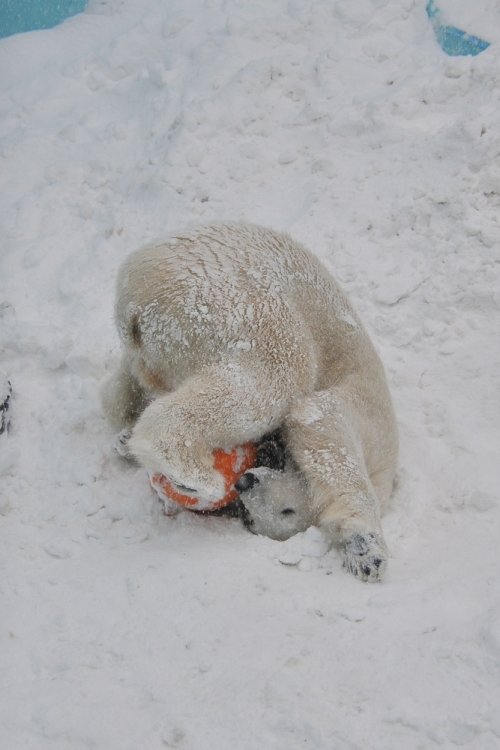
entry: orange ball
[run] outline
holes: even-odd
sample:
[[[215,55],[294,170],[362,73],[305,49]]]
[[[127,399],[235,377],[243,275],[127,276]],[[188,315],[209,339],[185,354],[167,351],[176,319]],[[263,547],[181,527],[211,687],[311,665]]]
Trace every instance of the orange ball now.
[[[176,489],[165,475],[158,473],[152,475],[150,480],[152,485],[158,494],[188,509],[198,511],[211,511],[219,509],[231,503],[238,497],[238,493],[234,486],[239,479],[246,471],[255,466],[256,456],[256,447],[254,443],[246,443],[227,451],[218,448],[213,451],[213,466],[224,478],[226,495],[219,500],[208,502],[200,499],[195,496],[183,494]]]

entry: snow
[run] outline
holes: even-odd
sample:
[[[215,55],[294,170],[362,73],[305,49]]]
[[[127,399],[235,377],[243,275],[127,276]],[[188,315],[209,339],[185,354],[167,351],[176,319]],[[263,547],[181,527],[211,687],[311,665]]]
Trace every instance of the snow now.
[[[2,576],[0,733],[2,747],[44,750],[268,749],[371,750],[496,747],[500,737],[500,594],[497,579],[499,531],[499,309],[500,53],[497,43],[499,2],[457,3],[458,15],[443,1],[440,5],[452,23],[494,43],[475,58],[447,58],[437,45],[422,1],[171,0],[91,0],[87,12],[52,29],[10,37],[0,42],[2,232],[0,316],[0,365],[14,384],[11,430],[0,437]],[[383,527],[393,555],[383,584],[362,584],[342,571],[336,552],[326,550],[315,528],[284,543],[250,535],[234,520],[191,516],[163,517],[144,473],[121,460],[109,449],[115,437],[103,420],[98,399],[99,384],[120,356],[112,309],[116,269],[127,252],[191,224],[239,218],[286,230],[320,256],[343,285],[372,334],[386,364],[402,433],[399,484]]]
[[[500,27],[498,23],[498,15],[500,11],[500,5],[499,0],[477,0],[472,4],[467,0],[439,0],[436,4],[441,12],[441,22],[452,24],[469,34],[473,34],[490,42],[500,42]]]

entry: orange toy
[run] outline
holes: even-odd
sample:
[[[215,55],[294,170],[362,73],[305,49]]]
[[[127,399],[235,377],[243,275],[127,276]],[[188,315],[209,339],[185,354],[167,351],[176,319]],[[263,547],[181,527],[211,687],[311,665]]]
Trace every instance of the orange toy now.
[[[173,486],[166,476],[158,473],[152,475],[150,479],[152,486],[161,498],[172,501],[188,509],[201,512],[217,510],[229,504],[238,497],[238,493],[234,486],[240,477],[249,469],[255,466],[256,456],[256,447],[254,443],[245,443],[227,452],[221,449],[214,449],[213,454],[214,458],[213,467],[224,476],[226,493],[222,499],[214,501],[206,501],[192,495],[183,494]]]

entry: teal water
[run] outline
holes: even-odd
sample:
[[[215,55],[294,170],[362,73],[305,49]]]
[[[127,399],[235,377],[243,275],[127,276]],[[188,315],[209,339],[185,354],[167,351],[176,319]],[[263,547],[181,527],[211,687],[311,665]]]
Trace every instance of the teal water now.
[[[446,54],[452,56],[474,56],[478,54],[489,47],[490,43],[453,26],[441,23],[441,12],[434,0],[428,0],[426,7],[426,12],[433,26],[436,38],[438,43]]]
[[[88,0],[0,0],[0,38],[27,31],[50,28],[71,16],[83,11]]]

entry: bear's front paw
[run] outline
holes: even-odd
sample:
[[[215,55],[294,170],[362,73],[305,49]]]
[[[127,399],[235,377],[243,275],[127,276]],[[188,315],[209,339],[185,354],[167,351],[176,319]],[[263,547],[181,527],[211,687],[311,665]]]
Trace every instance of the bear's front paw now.
[[[364,581],[374,582],[380,580],[387,566],[387,550],[384,541],[380,535],[372,533],[367,533],[353,532],[345,541],[342,548],[343,558],[343,566],[355,576]]]

